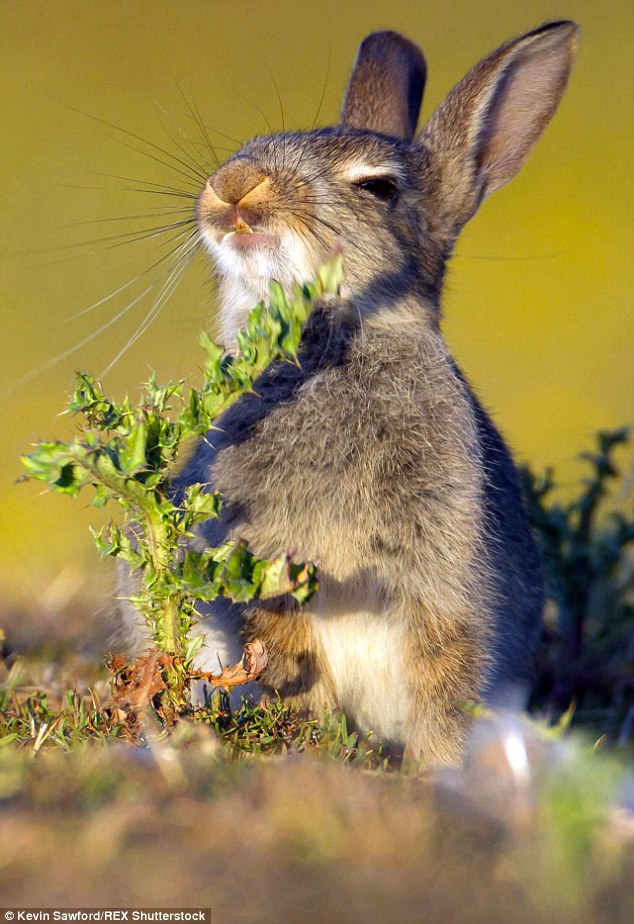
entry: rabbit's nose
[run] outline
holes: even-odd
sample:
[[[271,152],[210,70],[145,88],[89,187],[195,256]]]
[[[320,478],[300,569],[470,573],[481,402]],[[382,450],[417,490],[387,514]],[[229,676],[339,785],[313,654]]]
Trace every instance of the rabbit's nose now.
[[[271,210],[271,178],[250,162],[239,160],[226,164],[208,179],[200,201],[202,206],[208,208],[215,224],[227,229],[244,230],[244,226],[249,228],[260,226],[264,220],[265,213]]]
[[[264,184],[269,185],[270,179],[256,165],[244,160],[239,160],[225,164],[213,175],[208,180],[208,184],[219,199],[226,204],[235,205],[247,199],[259,199],[258,191],[263,192],[260,188]]]

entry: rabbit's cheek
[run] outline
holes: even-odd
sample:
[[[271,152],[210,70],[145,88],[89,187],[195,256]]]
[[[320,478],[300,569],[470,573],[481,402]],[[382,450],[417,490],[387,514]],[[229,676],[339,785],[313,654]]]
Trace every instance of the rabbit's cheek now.
[[[282,260],[286,269],[285,276],[290,276],[291,280],[301,283],[315,276],[320,259],[319,255],[312,253],[306,244],[304,239],[292,231],[286,231],[281,236],[281,252]]]

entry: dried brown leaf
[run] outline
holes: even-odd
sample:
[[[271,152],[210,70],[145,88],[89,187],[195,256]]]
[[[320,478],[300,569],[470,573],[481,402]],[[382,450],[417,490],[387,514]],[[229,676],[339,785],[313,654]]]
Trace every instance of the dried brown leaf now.
[[[168,655],[153,650],[146,655],[129,661],[120,655],[112,655],[107,662],[108,667],[115,673],[112,682],[112,694],[115,704],[127,711],[128,709],[141,710],[148,706],[155,695],[165,689],[165,684],[162,674],[163,669],[171,665],[171,660]]]
[[[195,672],[190,675],[192,679],[201,679],[213,686],[231,687],[247,683],[259,678],[268,665],[269,657],[266,647],[261,640],[257,639],[244,646],[242,658],[236,665],[224,668],[218,675],[206,672]]]

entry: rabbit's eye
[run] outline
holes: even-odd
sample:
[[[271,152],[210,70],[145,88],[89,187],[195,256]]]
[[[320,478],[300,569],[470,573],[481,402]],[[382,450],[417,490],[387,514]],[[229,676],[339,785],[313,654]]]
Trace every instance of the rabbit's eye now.
[[[385,176],[376,176],[363,180],[358,181],[354,184],[359,188],[371,194],[375,197],[384,201],[394,203],[398,197],[399,191],[396,183],[391,177]]]

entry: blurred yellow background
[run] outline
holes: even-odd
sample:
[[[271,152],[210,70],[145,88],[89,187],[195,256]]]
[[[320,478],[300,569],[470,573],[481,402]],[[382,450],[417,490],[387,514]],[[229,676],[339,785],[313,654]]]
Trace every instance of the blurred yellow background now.
[[[523,172],[490,200],[463,234],[449,277],[445,297],[445,330],[458,359],[518,455],[539,467],[553,463],[564,482],[572,482],[582,472],[575,453],[590,445],[594,430],[621,425],[634,417],[634,340],[631,221],[634,210],[632,175],[634,17],[630,0],[601,4],[593,0],[410,0],[347,2],[340,0],[92,0],[2,0],[0,7],[1,62],[2,310],[0,525],[2,588],[5,600],[37,600],[55,580],[102,583],[109,566],[100,566],[86,527],[97,516],[80,501],[45,495],[33,484],[16,486],[20,455],[35,438],[68,436],[74,422],[56,416],[65,404],[75,367],[99,373],[131,338],[153,303],[144,298],[97,336],[54,365],[51,361],[107,324],[164,272],[166,262],[146,273],[168,250],[159,237],[123,243],[113,237],[156,227],[179,216],[152,217],[182,200],[137,191],[140,181],[194,191],[194,185],[171,157],[104,124],[112,123],[191,163],[196,156],[212,168],[188,102],[198,109],[222,158],[258,131],[334,123],[358,42],[367,32],[384,27],[400,30],[423,45],[429,66],[424,119],[472,64],[506,39],[550,19],[573,18],[582,26],[581,50],[564,103]],[[106,388],[121,397],[156,370],[160,380],[195,373],[199,363],[196,335],[213,317],[213,292],[204,258],[198,258],[154,324],[125,354],[105,379]],[[136,278],[114,298],[100,301]]]

